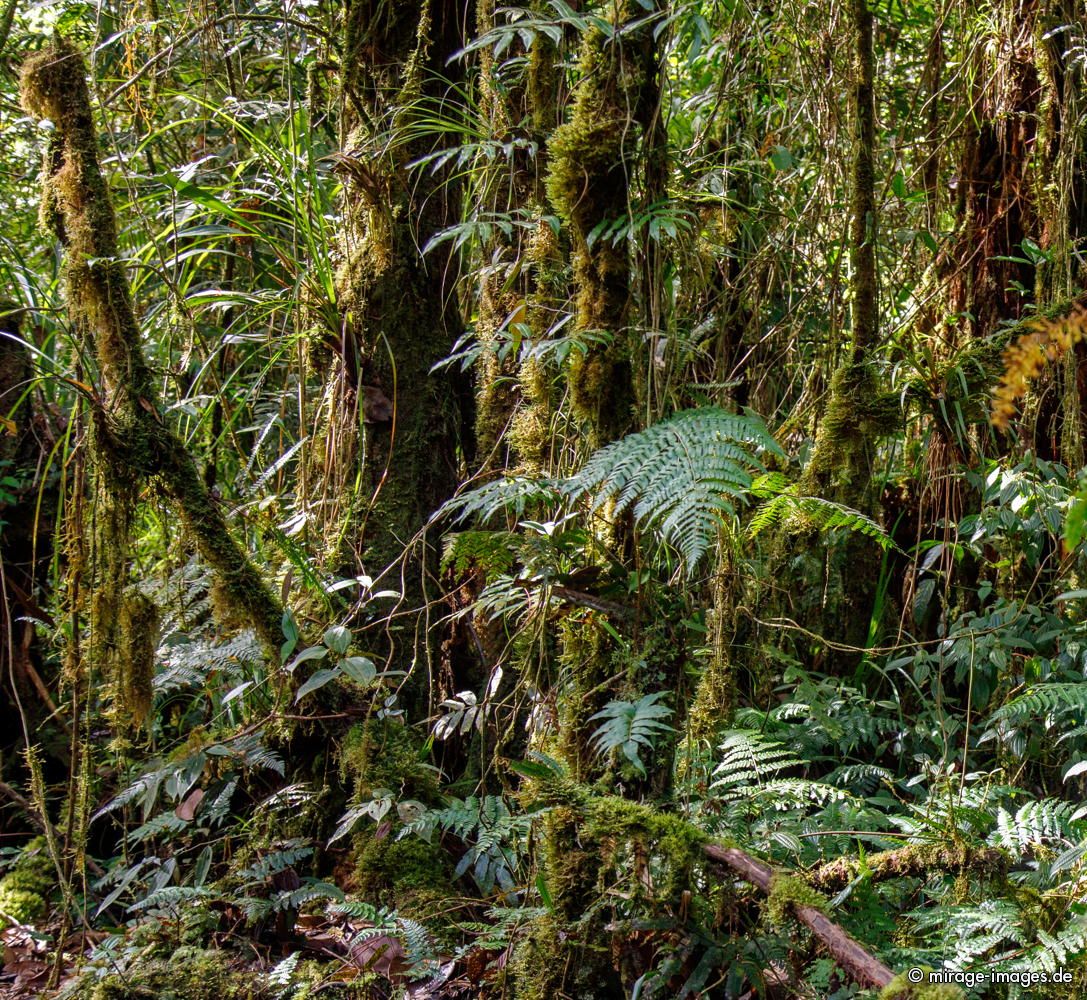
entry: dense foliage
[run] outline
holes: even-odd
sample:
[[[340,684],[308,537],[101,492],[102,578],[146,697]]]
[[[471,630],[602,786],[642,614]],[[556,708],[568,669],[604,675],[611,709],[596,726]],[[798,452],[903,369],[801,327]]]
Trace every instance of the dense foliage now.
[[[337,0],[0,1],[0,592],[0,707],[0,927],[9,995],[78,998],[512,997],[552,998],[1073,996],[1087,991],[1087,11],[1079,0],[794,0],[779,4],[645,0]],[[913,984],[898,974],[921,967],[963,974],[956,985]]]

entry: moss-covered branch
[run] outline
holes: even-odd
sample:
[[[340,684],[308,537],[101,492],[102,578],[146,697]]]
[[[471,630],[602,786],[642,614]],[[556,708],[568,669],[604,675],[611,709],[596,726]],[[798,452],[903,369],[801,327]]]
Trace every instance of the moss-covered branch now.
[[[565,777],[541,778],[534,786],[538,798],[571,819],[576,817],[580,828],[578,841],[586,850],[610,841],[641,841],[654,844],[656,850],[670,861],[673,882],[679,874],[690,876],[696,867],[706,864],[725,866],[767,894],[771,919],[779,923],[787,911],[822,943],[838,964],[865,988],[884,988],[895,979],[893,971],[863,948],[823,912],[826,908],[813,888],[799,876],[777,871],[739,848],[712,843],[703,832],[676,816],[659,811],[650,806],[611,796],[596,796],[590,789]]]
[[[808,882],[822,890],[836,891],[848,885],[865,870],[873,883],[903,877],[925,877],[935,871],[956,874],[967,872],[976,877],[988,877],[999,876],[1007,870],[1008,858],[1004,852],[996,848],[949,845],[909,845],[897,849],[867,856],[863,861],[851,858],[839,858],[816,869],[808,874]]]
[[[201,554],[222,582],[225,595],[247,616],[264,642],[274,648],[280,641],[281,606],[233,536],[222,512],[210,496],[197,467],[181,441],[164,425],[155,378],[141,348],[140,332],[123,263],[119,257],[116,220],[109,192],[98,163],[97,141],[83,57],[71,43],[60,38],[25,62],[20,79],[21,102],[29,114],[52,121],[55,127],[46,156],[43,180],[42,217],[65,247],[69,313],[89,355],[96,361],[104,392],[95,416],[95,448],[108,483],[129,507],[134,502],[135,488],[141,481],[154,478],[177,507],[185,527],[197,543]],[[121,522],[126,524],[132,511],[117,511]]]
[[[591,341],[570,356],[569,385],[574,412],[586,423],[591,447],[598,447],[619,437],[630,428],[634,395],[628,330],[631,293],[629,257],[625,238],[614,239],[603,230],[629,215],[633,181],[638,171],[638,143],[656,114],[656,47],[652,24],[640,3],[624,2],[615,5],[615,32],[607,35],[598,27],[589,28],[583,39],[579,64],[581,76],[569,120],[557,129],[551,141],[547,193],[557,213],[570,228],[574,246],[573,270],[576,289],[575,327],[578,333],[607,335],[607,342]]]

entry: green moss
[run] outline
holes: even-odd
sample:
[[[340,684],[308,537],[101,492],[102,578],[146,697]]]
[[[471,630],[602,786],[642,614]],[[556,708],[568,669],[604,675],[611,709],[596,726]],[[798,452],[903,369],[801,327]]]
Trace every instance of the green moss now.
[[[264,986],[262,977],[250,971],[232,968],[223,952],[180,947],[168,959],[139,962],[125,971],[99,980],[85,978],[73,992],[65,994],[75,1000],[189,1000],[262,1000],[275,994]]]
[[[827,900],[823,896],[800,877],[774,873],[766,903],[766,913],[771,923],[777,926],[783,924],[792,914],[793,908],[798,905],[807,906],[823,911],[827,910]]]
[[[378,839],[369,832],[356,837],[356,883],[359,894],[366,899],[395,909],[403,915],[424,920],[433,919],[447,908],[452,889],[453,876],[445,853],[440,848],[412,836],[398,841],[392,834]]]
[[[397,721],[389,719],[372,719],[353,726],[344,740],[339,752],[341,777],[353,783],[357,798],[365,800],[378,788],[390,788],[399,798],[414,799],[431,805],[440,799],[438,772],[427,762],[424,744],[413,730]]]
[[[30,924],[44,916],[47,908],[45,900],[38,894],[0,884],[0,926],[8,927],[11,923]]]
[[[584,35],[580,56],[579,83],[569,120],[556,129],[550,144],[546,191],[556,213],[571,229],[574,246],[574,281],[576,289],[575,332],[608,336],[603,342],[597,337],[571,354],[567,373],[572,411],[588,426],[590,447],[598,447],[620,436],[630,425],[633,400],[632,372],[625,334],[630,297],[630,265],[625,241],[601,237],[599,228],[621,220],[628,214],[629,180],[634,173],[639,130],[635,125],[652,57],[652,42],[645,28],[624,34],[622,44],[610,44],[602,31],[594,27]],[[630,13],[623,4],[614,14],[621,25]]]
[[[566,616],[560,624],[561,649],[560,663],[568,679],[558,699],[558,733],[557,754],[575,779],[587,781],[594,772],[599,773],[587,739],[593,728],[588,719],[609,700],[610,694],[604,682],[616,672],[613,668],[613,640],[602,626],[596,613],[581,616]]]
[[[355,885],[363,896],[412,915],[431,916],[451,894],[453,877],[443,851],[414,837],[397,840],[390,834],[377,839],[370,829],[355,838]],[[389,789],[399,798],[435,803],[440,796],[436,770],[426,762],[423,744],[411,729],[393,720],[369,720],[352,728],[341,747],[340,764],[342,777],[354,786],[356,798],[365,802],[377,789]]]
[[[0,881],[0,928],[8,925],[8,918],[19,923],[32,923],[45,915],[48,909],[48,897],[55,885],[56,875],[54,864],[48,853],[45,838],[40,836],[28,842],[10,870]]]
[[[589,998],[623,996],[627,994],[611,966],[610,938],[601,927],[580,928],[574,933],[553,917],[548,916],[535,922],[514,953],[507,977],[513,981],[513,997],[517,1000],[552,1000],[563,997],[585,1000]]]
[[[118,684],[119,706],[128,719],[138,725],[142,724],[150,712],[152,701],[152,684],[154,673],[154,661],[159,638],[160,620],[158,608],[152,600],[135,589],[131,589],[125,594],[120,611],[121,642]]]
[[[339,976],[345,971],[337,964],[308,960],[299,963],[291,978],[293,992],[290,993],[290,1000],[379,1000],[387,995],[389,981],[376,973],[360,973],[350,979],[343,979]]]
[[[962,990],[956,986],[947,984],[925,985],[911,983],[905,972],[895,977],[879,994],[879,1000],[963,1000],[964,995]]]
[[[912,845],[866,856],[863,867],[859,859],[841,858],[822,866],[811,873],[808,880],[821,888],[832,891],[845,887],[865,869],[873,883],[904,877],[925,877],[934,872],[968,875],[974,881],[983,878],[1001,877],[1007,869],[1008,857],[1003,851],[995,848],[970,846],[956,842]]]
[[[654,906],[676,905],[682,892],[695,883],[695,868],[701,864],[705,834],[679,817],[618,796],[596,796],[584,785],[566,778],[551,778],[533,782],[530,794],[534,801],[550,805],[545,822],[543,876],[553,903],[551,914],[534,924],[526,938],[518,947],[511,969],[517,1000],[538,1000],[558,996],[585,997],[623,995],[623,986],[611,960],[612,933],[605,927],[601,911],[593,905],[606,890],[612,872],[629,873],[633,865],[647,865],[653,857],[656,883],[652,888]],[[636,878],[635,891],[649,891],[646,883]]]

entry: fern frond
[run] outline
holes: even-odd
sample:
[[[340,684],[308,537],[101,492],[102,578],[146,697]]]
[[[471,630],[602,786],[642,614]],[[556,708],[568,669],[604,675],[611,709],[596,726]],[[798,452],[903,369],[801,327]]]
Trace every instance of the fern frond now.
[[[455,522],[464,522],[474,518],[480,523],[487,523],[499,514],[511,515],[516,519],[521,519],[530,506],[553,506],[562,498],[558,482],[552,479],[523,476],[508,476],[491,481],[455,496],[441,506],[431,520],[452,517]]]
[[[761,453],[784,454],[759,419],[711,407],[682,411],[638,433],[632,434],[595,452],[581,471],[562,484],[567,497],[588,499],[593,511],[614,500],[616,514],[631,508],[637,523],[656,528],[665,542],[678,548],[690,571],[712,543],[722,516],[734,514],[736,507],[748,501],[753,472],[762,470]]]
[[[1074,681],[1063,683],[1047,683],[1036,685],[1020,696],[997,709],[990,717],[989,724],[991,728],[994,723],[1009,723],[1013,725],[1032,720],[1045,719],[1048,727],[1061,717],[1072,714],[1082,718],[1087,716],[1087,682]]]
[[[826,783],[804,779],[772,779],[761,784],[748,785],[734,790],[728,796],[730,801],[761,800],[760,807],[780,811],[844,801],[852,797],[849,792]]]
[[[178,690],[205,685],[211,673],[219,673],[229,678],[246,672],[247,668],[263,663],[263,652],[254,632],[247,630],[225,641],[197,638],[168,644],[160,651],[161,666],[152,683],[155,695],[168,694]]]
[[[1017,855],[1037,846],[1055,842],[1065,842],[1078,840],[1082,838],[1086,824],[1077,814],[1079,808],[1076,804],[1062,800],[1049,798],[1026,803],[1013,814],[1001,806],[997,813],[996,828],[988,839],[995,845],[1014,851]]]
[[[826,499],[809,496],[799,496],[784,490],[766,501],[757,508],[748,524],[748,536],[754,538],[767,529],[777,526],[791,516],[801,517],[807,524],[819,531],[842,529],[872,538],[883,548],[897,548],[891,538],[877,522],[853,509]]]
[[[303,841],[295,839],[288,842],[280,848],[261,857],[238,872],[238,877],[246,883],[263,883],[274,874],[293,867],[313,854],[313,847],[305,845]]]
[[[727,799],[744,794],[744,789],[752,785],[763,784],[782,771],[790,768],[803,766],[803,762],[788,748],[756,731],[735,730],[726,734],[719,748],[723,754],[722,759],[713,772],[715,777],[711,787]]]

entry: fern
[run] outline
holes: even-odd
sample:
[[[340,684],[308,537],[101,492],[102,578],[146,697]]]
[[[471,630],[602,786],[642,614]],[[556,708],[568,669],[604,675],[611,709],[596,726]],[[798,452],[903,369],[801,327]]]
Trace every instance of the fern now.
[[[1003,807],[997,811],[996,827],[989,839],[994,845],[1006,848],[1020,855],[1035,847],[1055,842],[1067,842],[1081,839],[1085,831],[1085,826],[1079,806],[1070,802],[1054,799],[1044,799],[1024,804],[1013,814]]]
[[[261,857],[238,872],[238,877],[248,884],[263,883],[274,874],[295,866],[299,862],[313,855],[313,847],[306,845],[300,840],[295,839],[287,842],[280,848]]]
[[[997,709],[991,716],[989,722],[990,728],[981,739],[992,738],[999,734],[999,724],[1016,725],[1045,718],[1046,726],[1051,726],[1058,720],[1067,715],[1087,717],[1087,682],[1037,684],[1019,697]]]
[[[790,749],[756,731],[737,730],[727,733],[719,748],[723,753],[722,759],[714,771],[715,779],[710,786],[728,800],[745,794],[745,789],[752,784],[763,784],[783,770],[803,766],[804,762],[797,758]]]
[[[380,930],[392,928],[395,922],[395,913],[384,907],[378,908],[363,900],[343,900],[330,907],[330,911],[335,915],[365,922]]]
[[[985,953],[1000,945],[1025,945],[1026,939],[1019,909],[1012,901],[1002,899],[986,901],[976,906],[938,906],[912,912],[910,916],[920,934],[933,938],[937,946],[951,953],[950,966],[969,964],[969,960]]]
[[[267,974],[267,982],[269,986],[276,990],[276,996],[281,999],[293,993],[292,984],[300,960],[303,952],[295,951],[275,965]]]
[[[247,630],[226,641],[197,639],[172,643],[162,649],[162,666],[152,682],[156,694],[166,694],[186,688],[203,686],[211,673],[220,673],[229,678],[243,673],[246,666],[263,663],[264,656],[254,632]]]
[[[258,735],[250,732],[208,747],[207,754],[211,756],[228,757],[232,758],[246,768],[270,770],[285,777],[285,763],[279,755],[262,744]]]
[[[432,975],[437,971],[437,951],[430,933],[424,925],[407,917],[400,916],[396,919],[412,979],[420,979]]]
[[[159,835],[176,833],[185,828],[188,824],[185,820],[179,818],[172,809],[156,816],[129,833],[126,838],[127,842],[132,845]]]
[[[782,811],[844,801],[852,797],[847,791],[822,782],[805,779],[772,779],[763,783],[736,788],[728,797],[733,801],[749,800],[761,811],[769,810]]]
[[[790,517],[798,517],[817,530],[824,531],[840,529],[870,537],[884,548],[898,548],[880,525],[870,518],[847,506],[817,497],[795,495],[796,486],[787,484],[781,474],[769,474],[754,482],[751,493],[756,496],[770,496],[755,511],[748,525],[748,536],[753,539],[769,528],[775,527]]]
[[[451,517],[458,523],[474,518],[485,524],[499,514],[512,515],[519,520],[530,506],[546,506],[555,504],[562,498],[558,482],[550,479],[521,476],[509,476],[492,481],[462,493],[443,504],[431,520],[437,520],[444,517]]]
[[[455,867],[454,874],[457,878],[469,872],[482,892],[488,895],[497,884],[505,893],[514,887],[514,874],[519,864],[521,853],[527,845],[533,817],[531,813],[511,813],[502,796],[488,795],[483,797],[470,796],[463,800],[453,798],[445,808],[427,810],[418,817],[404,824],[396,839],[416,835],[429,842],[436,827],[448,832],[469,846]]]
[[[343,892],[334,884],[316,879],[305,878],[302,885],[296,889],[275,894],[270,901],[272,913],[287,910],[300,910],[306,903],[316,900],[331,900],[338,903],[344,900]]]
[[[634,702],[615,700],[610,702],[600,711],[590,717],[590,721],[601,719],[606,721],[591,735],[597,755],[603,756],[618,748],[643,778],[647,772],[640,756],[640,748],[652,749],[656,739],[662,732],[675,731],[662,720],[672,715],[672,708],[658,704],[665,692],[657,692],[643,697]]]
[[[134,903],[128,908],[130,912],[157,911],[175,913],[184,906],[191,903],[195,900],[207,897],[211,892],[205,887],[181,886],[163,886],[153,891],[146,896]]]
[[[759,419],[711,407],[684,411],[597,451],[581,471],[562,484],[564,492],[571,498],[589,498],[593,511],[614,499],[616,514],[632,508],[637,523],[657,528],[663,540],[679,549],[690,572],[715,538],[723,516],[734,516],[736,507],[748,501],[754,471],[763,471],[760,453],[784,454]]]
[[[892,783],[894,775],[889,769],[872,764],[852,764],[839,767],[825,777],[825,782],[840,788],[848,789],[856,793],[870,795],[885,783]]]
[[[1037,932],[1038,945],[1028,950],[1015,965],[1027,971],[1052,973],[1087,954],[1087,917],[1082,911],[1077,913],[1055,934],[1051,934],[1041,929]]]

